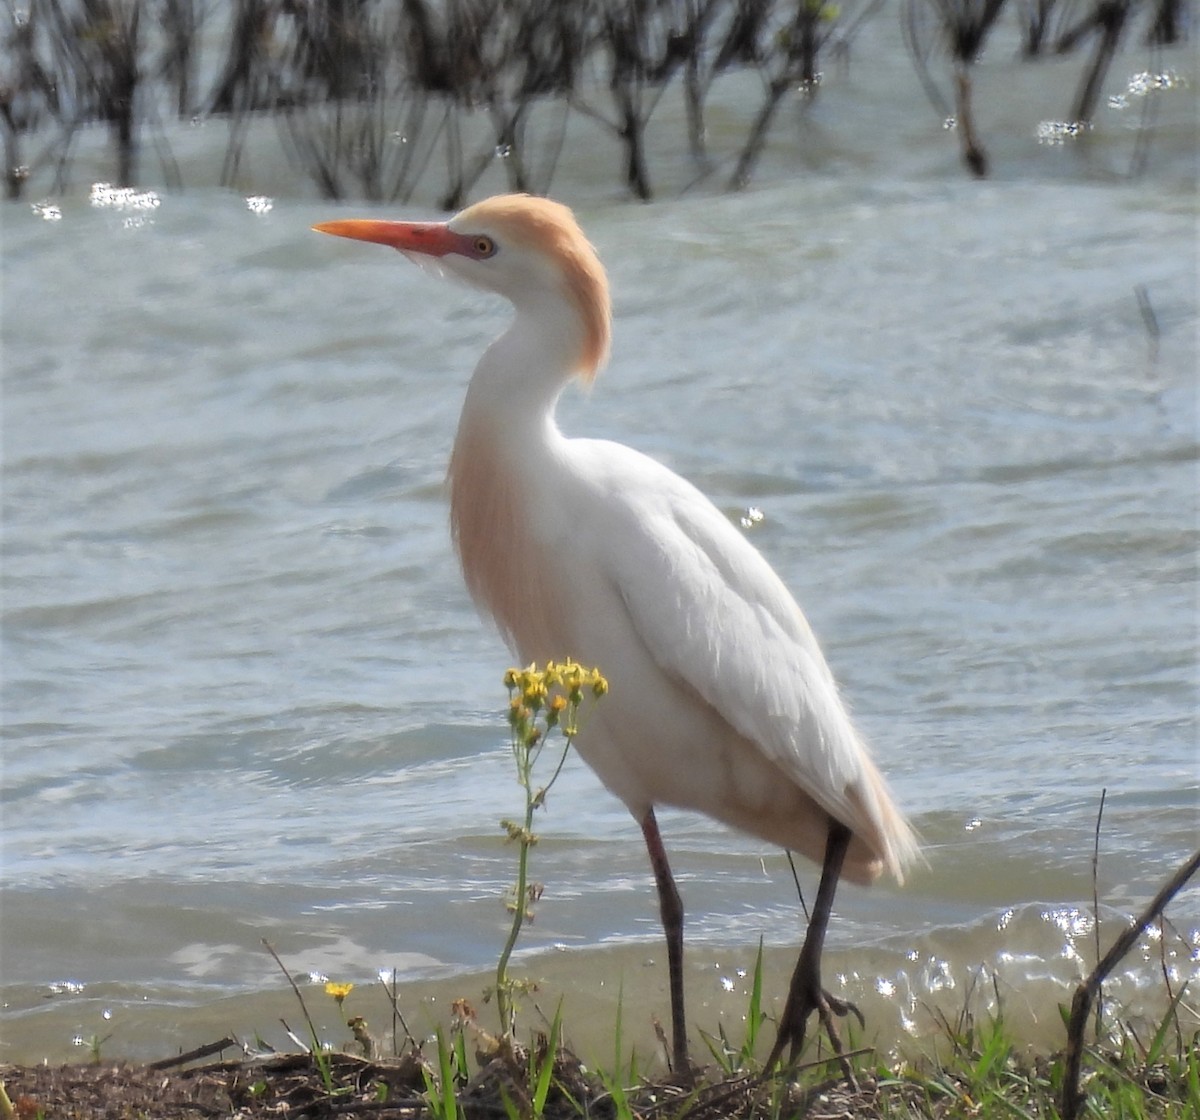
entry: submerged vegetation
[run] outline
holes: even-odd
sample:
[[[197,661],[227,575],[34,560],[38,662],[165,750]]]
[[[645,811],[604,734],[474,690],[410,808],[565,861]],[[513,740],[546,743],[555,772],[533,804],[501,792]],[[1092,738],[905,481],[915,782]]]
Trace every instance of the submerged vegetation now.
[[[0,33],[0,115],[7,196],[20,199],[31,174],[64,190],[85,128],[107,129],[117,184],[132,186],[150,163],[169,186],[183,183],[169,140],[171,122],[224,122],[227,137],[219,181],[236,185],[249,131],[255,121],[274,121],[292,166],[328,198],[407,199],[421,181],[449,209],[458,208],[487,169],[500,162],[510,189],[548,193],[571,114],[592,120],[615,140],[620,178],[631,195],[648,200],[655,192],[654,156],[647,131],[664,94],[673,90],[683,103],[687,147],[697,178],[716,174],[732,188],[748,183],[785,98],[816,98],[823,64],[847,64],[853,39],[867,20],[885,14],[886,0],[401,0],[239,0],[207,5],[195,0],[5,0],[6,24]],[[1083,56],[1077,93],[1062,127],[1085,131],[1096,110],[1103,80],[1117,51],[1130,40],[1155,48],[1180,42],[1189,24],[1186,0],[898,0],[905,41],[934,110],[957,125],[964,164],[977,176],[989,168],[972,101],[971,71],[990,37],[1005,18],[1016,31],[1021,56],[1030,61],[1076,52]],[[717,82],[739,72],[755,77],[760,99],[730,160],[716,162],[707,148],[706,112]]]

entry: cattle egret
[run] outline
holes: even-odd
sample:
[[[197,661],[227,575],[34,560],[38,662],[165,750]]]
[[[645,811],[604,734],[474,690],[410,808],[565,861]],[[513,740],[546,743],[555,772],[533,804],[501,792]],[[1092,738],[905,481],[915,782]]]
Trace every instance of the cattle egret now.
[[[837,1047],[834,1017],[856,1009],[821,989],[820,956],[838,877],[869,884],[885,869],[900,882],[918,844],[846,711],[817,641],[791,593],[745,536],[696,488],[653,459],[612,441],[565,437],[555,422],[556,402],[572,377],[590,382],[607,358],[610,341],[610,300],[605,271],[569,209],[548,199],[504,194],[470,206],[445,223],[344,219],[314,226],[320,232],[387,245],[512,302],[516,318],[486,350],[470,380],[449,466],[450,523],[467,585],[522,662],[572,659],[601,668],[611,688],[576,740],[582,757],[641,824],[656,883],[668,951],[674,1066],[689,1072],[682,969],[683,911],[655,818],[655,805],[692,809],[823,864],[818,894],[768,1065],[774,1066],[787,1046],[794,1062],[814,1010]]]

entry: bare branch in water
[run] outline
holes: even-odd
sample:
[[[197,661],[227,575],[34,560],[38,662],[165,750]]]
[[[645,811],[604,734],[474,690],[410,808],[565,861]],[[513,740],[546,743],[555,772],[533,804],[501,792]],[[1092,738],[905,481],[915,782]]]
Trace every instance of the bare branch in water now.
[[[1163,886],[1138,918],[1124,931],[1086,979],[1078,987],[1074,995],[1068,1024],[1061,1106],[1062,1120],[1076,1120],[1086,1097],[1078,1090],[1084,1044],[1083,1038],[1090,1010],[1108,976],[1137,942],[1144,930],[1156,920],[1169,903],[1200,867],[1200,850],[1196,850]]]

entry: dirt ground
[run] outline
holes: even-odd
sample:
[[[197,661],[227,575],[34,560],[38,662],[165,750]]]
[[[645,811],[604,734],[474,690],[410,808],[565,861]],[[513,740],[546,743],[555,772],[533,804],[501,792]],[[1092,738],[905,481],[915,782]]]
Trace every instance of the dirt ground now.
[[[264,1061],[221,1061],[173,1069],[174,1062],[138,1065],[105,1062],[100,1064],[26,1067],[0,1066],[0,1074],[18,1120],[175,1120],[179,1118],[286,1116],[290,1117],[367,1116],[378,1119],[415,1116],[424,1106],[419,1094],[425,1088],[417,1059],[373,1062],[344,1055],[330,1055],[335,1092],[330,1093],[309,1054],[279,1055]]]
[[[0,1065],[0,1075],[18,1120],[190,1120],[201,1116],[253,1120],[262,1117],[410,1120],[429,1114],[419,1054],[375,1062],[343,1054],[331,1054],[332,1093],[308,1054],[276,1055],[264,1061],[217,1061],[178,1069],[179,1058],[149,1065],[112,1064],[20,1067]],[[764,1089],[752,1078],[735,1078],[706,1084],[694,1091],[666,1082],[641,1086],[630,1095],[635,1115],[687,1115],[690,1120],[713,1120],[745,1114]],[[567,1055],[557,1064],[558,1085],[552,1089],[544,1110],[548,1120],[579,1117],[582,1105],[591,1117],[611,1117],[616,1111],[611,1096]],[[814,1118],[880,1115],[880,1089],[871,1081],[854,1088],[832,1080],[818,1089],[799,1092],[789,1103],[798,1112]],[[495,1062],[460,1092],[459,1099],[469,1120],[504,1120],[506,1095],[524,1115],[523,1086]]]

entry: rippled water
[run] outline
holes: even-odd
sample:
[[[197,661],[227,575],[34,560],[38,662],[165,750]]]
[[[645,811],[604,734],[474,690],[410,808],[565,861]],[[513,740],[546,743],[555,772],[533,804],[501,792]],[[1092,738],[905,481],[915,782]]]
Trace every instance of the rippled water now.
[[[284,1043],[275,1016],[297,1014],[260,940],[267,936],[294,969],[365,984],[397,968],[419,1030],[451,994],[476,997],[500,944],[513,858],[496,823],[519,808],[502,721],[505,650],[466,599],[448,541],[441,483],[467,375],[506,313],[494,299],[439,283],[393,254],[315,237],[307,226],[335,212],[267,181],[241,194],[203,189],[141,201],[75,191],[42,210],[10,205],[4,214],[4,641],[3,1057],[78,1056],[71,1040],[113,1034],[106,1050],[157,1055],[232,1031]],[[795,177],[769,162],[754,190],[630,205],[567,164],[555,186],[576,208],[611,271],[617,320],[613,362],[590,396],[569,392],[560,413],[566,430],[621,439],[670,463],[739,520],[799,596],[899,797],[925,838],[929,864],[904,888],[842,889],[830,938],[834,985],[864,1002],[873,1038],[927,1029],[930,1005],[959,1006],[971,985],[1000,991],[1032,1029],[1056,1030],[1054,1006],[1093,955],[1091,860],[1100,790],[1107,788],[1098,874],[1104,944],[1196,843],[1196,217],[1185,126],[1145,177],[1130,182],[1035,138],[1036,113],[990,125],[1009,174],[969,183],[913,92],[907,133],[865,173],[854,164],[844,116],[830,158]],[[533,970],[567,992],[576,1033],[602,1032],[621,988],[630,1036],[650,1040],[649,1013],[668,1014],[653,887],[637,827],[579,763],[571,762],[542,822],[534,870],[547,889],[525,941]],[[682,813],[661,818],[686,902],[695,1024],[737,1017],[758,938],[768,945],[769,990],[780,993],[802,925],[782,855]],[[1111,989],[1133,1004],[1161,996],[1160,962],[1180,978],[1197,974],[1200,902],[1193,887]],[[389,1019],[379,989],[354,993],[373,1023]],[[851,113],[831,92],[824,113]]]

